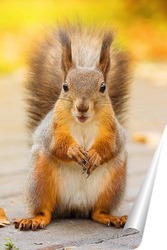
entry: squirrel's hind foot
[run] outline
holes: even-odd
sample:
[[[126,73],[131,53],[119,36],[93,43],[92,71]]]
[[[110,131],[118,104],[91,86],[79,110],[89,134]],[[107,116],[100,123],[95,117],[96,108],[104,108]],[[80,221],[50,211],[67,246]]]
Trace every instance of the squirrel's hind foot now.
[[[19,231],[25,230],[23,231],[32,230],[34,231],[38,229],[43,229],[45,228],[48,223],[49,225],[50,219],[43,215],[38,215],[36,216],[32,217],[34,218],[29,218],[17,220],[14,222],[15,228],[21,230]]]
[[[125,227],[124,226],[127,220],[128,216],[125,215],[120,217],[114,216],[114,217],[110,215],[103,213],[94,213],[92,216],[92,218],[93,220],[106,225],[109,226],[113,225],[114,226],[117,228]]]

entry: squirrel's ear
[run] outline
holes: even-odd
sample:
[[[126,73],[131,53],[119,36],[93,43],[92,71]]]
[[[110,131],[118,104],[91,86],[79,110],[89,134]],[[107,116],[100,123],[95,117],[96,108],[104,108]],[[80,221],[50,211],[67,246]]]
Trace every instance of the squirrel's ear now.
[[[104,77],[105,78],[110,66],[110,47],[113,40],[113,34],[110,32],[106,33],[105,32],[103,39],[101,49],[100,55],[99,62],[97,66],[97,67],[103,73]]]
[[[65,31],[61,30],[59,32],[59,39],[62,46],[62,54],[61,65],[64,72],[64,78],[65,78],[69,70],[73,65],[72,58],[71,45],[71,41],[69,36]]]

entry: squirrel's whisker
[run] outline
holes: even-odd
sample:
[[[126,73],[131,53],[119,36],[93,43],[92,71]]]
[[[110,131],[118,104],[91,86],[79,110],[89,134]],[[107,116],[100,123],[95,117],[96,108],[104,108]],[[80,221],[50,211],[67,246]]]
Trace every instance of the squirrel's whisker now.
[[[71,100],[69,99],[59,97],[58,100],[62,100],[66,101],[73,102],[72,98]]]

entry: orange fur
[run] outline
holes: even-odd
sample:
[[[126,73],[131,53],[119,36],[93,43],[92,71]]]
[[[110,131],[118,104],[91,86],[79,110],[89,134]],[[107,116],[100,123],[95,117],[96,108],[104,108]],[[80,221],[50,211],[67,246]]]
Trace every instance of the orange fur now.
[[[56,143],[54,143],[53,148],[52,150],[55,157],[64,161],[69,161],[73,160],[69,158],[67,154],[67,152],[70,146],[75,143],[75,142],[71,136],[70,137],[69,130],[66,125],[60,124],[55,124],[54,129],[54,136]]]
[[[103,190],[104,190],[100,196],[96,204],[95,209],[96,210],[101,210],[106,212],[109,213],[111,205],[111,203],[114,205],[119,197],[115,196],[116,193],[120,190],[124,188],[126,173],[126,169],[125,164],[127,163],[121,163],[114,167],[109,170],[108,175],[105,181],[105,186]],[[118,173],[118,168],[119,170],[119,176]]]
[[[69,107],[68,103],[69,102],[65,103],[61,100],[58,100],[56,104],[54,116],[55,118],[53,126],[53,130],[54,132],[53,136],[52,151],[54,156],[61,160],[65,161],[69,161],[73,160],[69,158],[67,154],[67,152],[70,146],[75,143],[74,139],[72,137],[69,132],[69,122],[71,119],[71,118],[68,111]],[[57,118],[58,116],[58,120]]]
[[[38,206],[34,211],[35,214],[43,212],[43,210],[46,210],[51,213],[53,210],[56,203],[57,195],[57,190],[53,189],[53,185],[55,181],[58,181],[56,168],[52,161],[51,162],[49,158],[42,154],[39,154],[36,160],[36,162],[34,172],[34,177],[36,185],[35,189],[37,197],[38,197]]]
[[[108,108],[104,108],[98,112],[97,117],[98,122],[99,120],[99,128],[98,135],[90,151],[93,149],[100,155],[101,159],[101,164],[107,162],[116,155],[116,140],[117,136],[116,131],[116,127],[112,119],[113,114],[112,113],[112,108],[111,110],[107,107]]]
[[[59,191],[54,188],[53,187],[55,182],[57,182],[56,188],[57,186],[58,188],[58,183],[57,170],[55,164],[52,163],[45,155],[41,154],[40,153],[37,157],[33,174],[35,176],[33,176],[35,183],[35,197],[31,196],[35,201],[33,203],[35,204],[31,211],[34,216],[35,217],[18,220],[14,222],[16,228],[27,230],[31,227],[34,231],[38,228],[43,228],[48,224],[50,223],[52,213],[57,202],[58,196],[58,192]],[[31,199],[29,202],[32,203]]]
[[[92,219],[103,224],[107,224],[108,225],[112,224],[116,226],[116,227],[120,227],[124,225],[126,221],[127,217],[127,216],[118,217],[114,217],[110,215],[110,212],[111,204],[114,209],[114,205],[117,205],[119,201],[120,197],[120,193],[123,192],[125,183],[126,171],[126,163],[121,163],[113,169],[114,168],[110,169],[108,176],[105,182],[105,186],[103,190],[96,203],[92,212]],[[119,192],[119,196],[115,195]],[[118,172],[118,167],[119,169],[119,175]]]

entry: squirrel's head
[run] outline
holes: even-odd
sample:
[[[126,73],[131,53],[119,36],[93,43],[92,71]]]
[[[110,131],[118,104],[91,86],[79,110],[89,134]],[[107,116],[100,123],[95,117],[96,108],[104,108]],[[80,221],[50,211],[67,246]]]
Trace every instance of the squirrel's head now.
[[[59,99],[65,101],[70,109],[72,115],[78,122],[83,123],[90,120],[101,108],[107,105],[111,105],[108,93],[106,82],[106,76],[108,72],[110,65],[110,47],[112,40],[112,35],[108,32],[104,37],[102,43],[101,50],[99,54],[99,59],[98,64],[91,68],[80,67],[76,66],[72,59],[71,44],[70,39],[66,33],[59,34],[62,47],[62,68],[64,75],[64,82],[62,86],[62,90]]]

